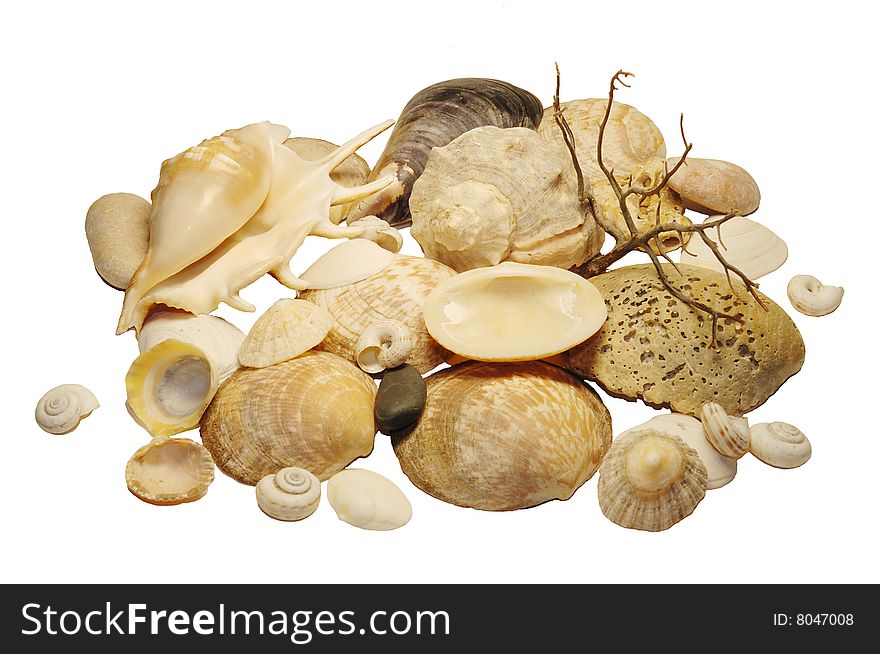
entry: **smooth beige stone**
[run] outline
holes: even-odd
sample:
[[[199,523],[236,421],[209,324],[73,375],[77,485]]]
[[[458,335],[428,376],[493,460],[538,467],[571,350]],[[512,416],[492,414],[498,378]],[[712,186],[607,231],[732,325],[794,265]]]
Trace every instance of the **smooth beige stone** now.
[[[760,203],[760,193],[757,183],[747,171],[736,165],[722,160],[687,158],[685,163],[671,178],[667,186],[679,194],[686,208],[709,215],[732,213],[742,216],[748,215],[756,211]],[[679,157],[666,159],[670,170],[678,163]]]

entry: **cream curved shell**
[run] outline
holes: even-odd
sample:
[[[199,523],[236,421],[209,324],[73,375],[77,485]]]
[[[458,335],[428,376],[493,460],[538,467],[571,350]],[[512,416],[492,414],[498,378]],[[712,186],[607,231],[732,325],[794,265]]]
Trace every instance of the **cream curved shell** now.
[[[605,302],[598,290],[587,280],[573,273],[554,267],[505,262],[496,266],[467,271],[438,284],[425,300],[424,307],[425,324],[432,337],[445,348],[466,358],[485,361],[516,361],[542,359],[567,350],[593,335],[608,317]]]
[[[823,285],[817,278],[809,275],[796,275],[789,282],[787,286],[787,294],[792,305],[796,310],[805,315],[817,317],[830,314],[838,308],[842,301],[845,290],[841,287]]]
[[[147,445],[137,450],[128,463],[125,470],[126,484],[131,493],[146,502],[157,505],[174,505],[198,500],[205,495],[214,478],[214,465],[209,453],[200,443],[184,438],[156,437]]]
[[[79,423],[99,407],[99,402],[92,392],[83,386],[76,384],[64,384],[51,389],[42,396],[35,407],[35,420],[42,430],[50,434],[61,435],[69,433],[76,429]]]
[[[259,508],[267,515],[280,521],[299,521],[312,515],[318,507],[321,497],[321,482],[316,476],[304,469],[295,467],[286,467],[273,474],[266,475],[257,483],[255,491]]]
[[[362,529],[383,531],[396,529],[408,523],[412,514],[411,504],[401,490],[392,482],[380,474],[368,470],[358,469],[346,469],[331,477],[327,485],[327,498],[340,520]]]
[[[760,460],[774,467],[786,469],[798,467],[805,463],[810,459],[812,451],[810,442],[804,434],[796,427],[790,424],[782,422],[760,423],[751,426],[751,453]]]
[[[310,302],[293,299],[281,299],[276,302],[255,322],[238,352],[238,360],[244,366],[258,368],[273,365],[300,355],[318,345],[329,332],[333,319],[327,311]]]
[[[138,334],[138,347],[142,354],[164,340],[175,339],[194,345],[204,352],[211,361],[221,382],[227,378],[239,367],[238,352],[246,335],[235,326],[220,317],[206,314],[196,315],[181,311],[168,310],[152,312]]]
[[[148,201],[136,195],[128,193],[114,193],[103,196],[94,202],[88,210],[85,222],[85,231],[95,268],[101,278],[110,286],[122,290],[128,286],[134,273],[141,263],[148,249],[149,239],[151,205]]]
[[[299,276],[311,291],[333,289],[353,284],[368,278],[382,271],[394,262],[395,258],[393,253],[370,240],[356,238],[338,244],[325,253]]]
[[[718,227],[706,231],[705,235],[715,243],[725,260],[742,271],[750,279],[755,280],[781,267],[787,259],[788,249],[784,241],[768,228],[748,218],[734,216]],[[702,238],[695,234],[680,253],[680,262],[724,272],[724,268],[708,245]],[[720,217],[715,216],[706,220],[710,220]]]

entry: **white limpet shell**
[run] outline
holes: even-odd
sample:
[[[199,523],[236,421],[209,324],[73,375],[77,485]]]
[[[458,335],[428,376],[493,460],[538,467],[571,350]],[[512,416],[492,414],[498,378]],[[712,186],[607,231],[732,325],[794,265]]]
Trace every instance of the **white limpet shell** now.
[[[357,238],[343,242],[327,251],[300,275],[300,279],[312,290],[320,290],[333,289],[356,283],[377,274],[392,264],[395,259],[394,254],[370,240]]]
[[[787,259],[788,249],[784,241],[768,228],[748,218],[734,216],[717,228],[707,230],[706,235],[717,245],[720,252],[729,263],[740,270],[750,279],[755,280],[781,267]],[[723,267],[707,244],[699,236],[694,235],[680,253],[680,262],[712,269],[724,273]],[[721,216],[711,216],[707,220],[708,222]]]
[[[567,350],[590,337],[600,328],[607,316],[604,299],[594,285],[579,275],[554,267],[505,262],[496,266],[466,271],[438,284],[425,300],[424,307],[425,324],[432,337],[445,348],[466,358],[485,361],[520,361],[541,359]]]
[[[197,500],[204,496],[214,479],[214,464],[210,454],[202,445],[190,439],[180,438],[156,437],[147,445],[137,450],[126,465],[125,476],[128,489],[141,500],[156,505],[174,505]]]
[[[362,332],[356,344],[356,361],[360,368],[366,372],[372,374],[379,373],[386,369],[398,367],[407,361],[414,347],[414,340],[412,332],[405,324],[395,320],[384,320],[371,325]]]
[[[705,494],[708,483],[707,470],[697,452],[678,437],[652,430],[633,432],[614,440],[600,467],[598,488],[599,504],[604,515],[620,526],[648,531],[659,531],[667,529],[692,513]]]
[[[292,299],[281,299],[273,304],[254,324],[237,354],[241,365],[254,368],[267,367],[294,358],[315,347],[325,338],[333,323],[333,319],[326,310],[310,302]]]
[[[256,484],[256,496],[259,508],[270,517],[284,521],[299,521],[312,515],[318,507],[321,496],[321,482],[316,476],[304,469],[296,467],[286,467],[276,473],[265,476]]]
[[[672,413],[656,416],[644,423],[622,432],[617,438],[620,438],[634,432],[653,430],[666,434],[679,437],[697,452],[707,469],[709,490],[720,488],[733,480],[737,471],[737,460],[721,455],[709,442],[700,420],[684,414]]]
[[[757,423],[751,427],[751,453],[760,460],[769,465],[779,468],[788,469],[800,466],[807,462],[811,456],[811,444],[805,435],[796,427],[790,424],[782,422]]]
[[[195,427],[215,394],[219,384],[217,374],[209,357],[196,346],[177,339],[166,339],[142,354],[133,362],[126,376],[127,408],[136,421],[153,436],[170,436]]]
[[[60,435],[69,433],[76,429],[81,420],[89,416],[99,405],[98,401],[94,394],[86,388],[77,384],[64,384],[51,389],[38,401],[35,411],[35,419],[40,428],[49,433],[56,435]]]
[[[802,314],[817,317],[827,315],[836,310],[841,303],[845,290],[841,287],[823,285],[817,278],[809,275],[796,275],[789,282],[787,288],[787,294],[793,307]]]
[[[707,439],[718,452],[724,456],[735,459],[739,459],[749,451],[750,436],[748,424],[744,420],[729,416],[719,404],[710,402],[703,405],[701,411],[701,420]]]
[[[182,311],[169,310],[152,312],[138,334],[138,346],[141,353],[145,352],[164,340],[175,339],[195,345],[207,355],[216,371],[220,382],[226,379],[239,367],[238,352],[246,335],[234,325],[217,316],[203,314],[195,315]]]
[[[389,530],[396,529],[404,525],[410,520],[412,513],[411,504],[399,488],[392,482],[378,473],[361,469],[346,469],[331,477],[327,485],[327,498],[340,520],[360,528],[370,530]]]

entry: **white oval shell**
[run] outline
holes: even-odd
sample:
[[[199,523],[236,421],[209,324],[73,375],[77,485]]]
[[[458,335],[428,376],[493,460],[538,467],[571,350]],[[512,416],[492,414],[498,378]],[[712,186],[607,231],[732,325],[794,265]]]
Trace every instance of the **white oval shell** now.
[[[238,352],[246,335],[234,325],[219,317],[207,314],[195,315],[186,312],[169,310],[153,312],[144,324],[138,337],[138,347],[142,354],[164,340],[175,339],[194,345],[206,354],[217,372],[218,380],[222,382],[227,378],[239,367]]]
[[[141,500],[155,505],[173,505],[198,500],[206,494],[209,486],[214,481],[214,464],[210,454],[201,444],[186,438],[156,437],[147,445],[137,450],[128,462],[125,472],[126,482],[130,491]]]
[[[679,437],[697,452],[706,467],[708,475],[708,490],[717,489],[732,481],[737,471],[737,460],[721,455],[709,442],[700,420],[684,414],[673,413],[656,416],[644,423],[620,433],[619,438],[636,431],[654,430],[670,435]]]
[[[394,368],[406,362],[412,352],[414,345],[414,338],[412,332],[407,325],[395,320],[386,320],[371,324],[360,336],[356,344],[356,360],[359,366],[367,373],[374,374],[389,368]]]
[[[782,422],[758,423],[751,428],[751,453],[766,464],[779,468],[787,469],[797,467],[807,462],[811,456],[811,444],[805,435],[795,426]]]
[[[710,229],[705,233],[717,245],[722,256],[732,265],[738,268],[750,279],[755,280],[781,267],[787,259],[788,251],[786,243],[769,229],[751,219],[735,216],[720,226],[720,241],[717,229]],[[724,268],[706,243],[698,235],[694,235],[680,253],[680,262],[699,266],[723,272]],[[720,216],[713,216],[706,220],[713,220]]]
[[[321,494],[321,482],[316,476],[304,469],[296,467],[286,467],[274,474],[263,477],[256,486],[256,496],[259,508],[270,517],[284,521],[299,521],[313,514],[319,505]]]
[[[94,394],[86,388],[77,384],[64,384],[50,390],[38,401],[35,411],[35,418],[40,428],[49,433],[57,435],[66,434],[73,431],[79,424],[81,420],[89,416],[93,410],[99,407],[98,401]]]
[[[489,268],[479,268],[462,273],[438,284],[425,300],[424,313],[426,326],[433,338],[445,348],[467,358],[485,361],[513,361],[541,359],[567,350],[590,337],[600,328],[607,316],[605,302],[598,290],[589,281],[575,274],[558,268],[506,262]]]
[[[294,358],[315,347],[325,338],[333,323],[333,319],[326,310],[310,302],[291,299],[281,299],[273,304],[254,324],[244,341],[238,353],[239,362],[244,366],[256,368],[266,367]]]
[[[787,294],[793,307],[802,314],[816,317],[830,314],[838,308],[842,300],[844,292],[843,287],[827,286],[823,285],[817,278],[809,275],[797,275],[790,280],[787,289]]]
[[[300,275],[300,279],[306,283],[311,290],[321,290],[338,288],[366,279],[390,266],[395,258],[393,253],[381,247],[373,241],[361,238],[357,238],[342,242],[329,250],[312,264],[307,270]]]
[[[412,513],[411,504],[395,484],[383,476],[371,471],[359,469],[346,469],[330,478],[327,487],[328,500],[340,519],[354,526],[370,530],[391,530],[403,526],[410,520]]]
[[[749,449],[750,438],[748,424],[743,425],[742,421],[728,415],[719,404],[710,402],[703,405],[701,412],[702,423],[707,439],[720,454],[729,458],[740,459]]]

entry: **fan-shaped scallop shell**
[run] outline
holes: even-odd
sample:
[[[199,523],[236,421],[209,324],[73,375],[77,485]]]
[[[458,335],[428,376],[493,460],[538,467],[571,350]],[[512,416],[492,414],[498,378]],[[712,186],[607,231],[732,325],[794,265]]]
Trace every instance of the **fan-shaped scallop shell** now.
[[[611,418],[600,399],[588,386],[563,369],[538,361],[515,363],[470,362],[442,370],[427,378],[427,398],[422,416],[412,431],[393,435],[393,446],[403,471],[416,486],[437,498],[456,505],[484,510],[511,510],[529,507],[554,499],[568,499],[597,469],[611,441]]]
[[[411,232],[427,257],[440,261],[460,272],[506,261],[570,268],[583,263],[597,253],[604,242],[604,233],[598,226],[590,210],[584,210],[577,201],[577,182],[568,151],[539,137],[534,131],[524,128],[481,127],[465,133],[444,147],[432,149],[424,171],[414,185],[410,202],[413,223]]]
[[[254,324],[244,341],[238,353],[239,360],[242,365],[255,368],[267,367],[298,356],[319,344],[327,334],[334,320],[327,311],[310,302],[291,299],[281,299],[273,304]]]
[[[242,483],[254,485],[265,476],[285,467],[302,467],[324,481],[359,457],[368,455],[372,451],[375,433],[373,410],[376,386],[372,379],[353,364],[329,352],[309,351],[296,358],[265,368],[241,368],[224,383],[203,417],[201,425],[202,440],[223,472]]]
[[[809,460],[812,452],[810,443],[806,436],[796,427],[790,424],[782,422],[754,424],[751,429],[751,453],[760,460],[772,466],[785,469],[798,467]]]
[[[69,433],[76,429],[81,420],[89,416],[99,405],[98,401],[94,394],[86,388],[77,384],[65,384],[53,388],[43,395],[37,404],[35,411],[35,418],[40,428],[50,434],[61,435]]]
[[[407,361],[424,374],[443,362],[448,353],[428,333],[422,312],[424,299],[438,283],[455,275],[455,271],[434,260],[402,255],[397,255],[392,263],[379,273],[356,283],[330,289],[307,289],[300,294],[301,299],[313,302],[328,311],[334,319],[333,327],[319,347],[355,362],[358,336],[371,324],[389,319],[398,321],[410,328],[415,340],[412,353]]]
[[[667,529],[692,513],[705,494],[708,482],[707,470],[697,452],[678,437],[651,430],[640,430],[615,439],[600,468],[598,490],[600,508],[607,518],[623,527],[648,531],[659,531]]]
[[[209,486],[214,481],[214,465],[209,453],[201,444],[186,438],[156,437],[147,445],[137,450],[126,465],[125,476],[127,485],[130,491],[141,500],[155,505],[173,505],[198,500],[206,494]]]
[[[313,514],[319,505],[321,494],[321,481],[307,470],[295,467],[287,467],[275,473],[264,476],[256,485],[256,496],[259,508],[270,517],[284,521],[296,521],[304,519]]]
[[[396,529],[408,523],[412,514],[411,504],[399,488],[391,481],[375,472],[359,469],[346,469],[333,476],[327,483],[327,498],[340,520],[362,529],[383,531]]]
[[[740,270],[753,281],[781,267],[787,259],[788,250],[784,241],[768,228],[748,218],[734,216],[717,228],[706,230],[705,235],[714,242],[727,262]],[[680,254],[681,263],[695,265],[723,272],[724,268],[709,246],[700,236],[694,235]]]

